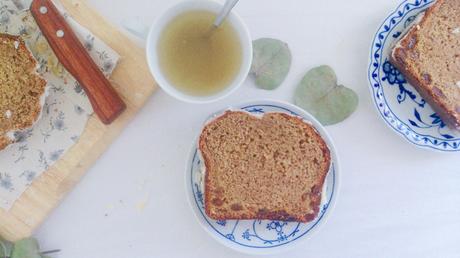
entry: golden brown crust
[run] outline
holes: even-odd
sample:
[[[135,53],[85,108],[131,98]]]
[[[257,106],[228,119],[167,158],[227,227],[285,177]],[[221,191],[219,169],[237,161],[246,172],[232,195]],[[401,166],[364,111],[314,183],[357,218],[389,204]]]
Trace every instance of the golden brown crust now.
[[[314,211],[309,213],[299,214],[291,214],[281,207],[276,210],[269,210],[265,209],[261,206],[257,211],[240,214],[236,215],[231,212],[222,212],[216,213],[211,211],[211,208],[216,206],[216,203],[212,201],[212,198],[210,189],[212,183],[209,176],[214,164],[212,164],[211,155],[206,147],[207,136],[205,132],[212,131],[212,127],[220,120],[226,119],[230,116],[237,114],[249,115],[249,113],[237,111],[227,111],[221,116],[206,125],[203,130],[198,143],[206,170],[204,182],[205,191],[205,213],[211,218],[217,220],[227,220],[231,219],[238,220],[255,219],[266,220],[294,221],[306,223],[315,219],[319,213],[321,200],[321,194],[325,179],[330,168],[331,158],[329,148],[317,131],[311,126],[305,123],[302,119],[282,113],[277,113],[295,123],[307,133],[307,134],[316,138],[317,142],[321,143],[319,147],[324,158],[324,170],[319,172],[320,176],[314,180],[316,180],[314,187],[310,189],[309,194],[305,196],[305,200],[310,200],[310,203],[306,204]],[[241,207],[231,207],[236,210]]]
[[[6,147],[12,143],[12,141],[11,140],[4,136],[0,136],[0,150],[2,150],[6,148]]]
[[[446,103],[440,99],[440,93],[435,92],[431,87],[432,79],[431,75],[429,74],[420,75],[420,72],[415,70],[413,63],[418,57],[419,53],[413,50],[417,48],[420,35],[420,28],[426,26],[428,19],[447,1],[443,0],[437,0],[435,4],[428,9],[419,23],[414,25],[394,49],[389,61],[404,75],[406,79],[420,94],[442,119],[449,127],[460,130],[460,117],[457,112],[448,107]]]
[[[432,91],[429,91],[427,85],[422,81],[410,70],[406,69],[406,66],[401,62],[391,56],[390,58],[390,62],[404,75],[406,80],[413,86],[433,109],[441,118],[447,125],[455,129],[460,130],[460,121],[451,113],[448,110],[444,103],[439,101]]]

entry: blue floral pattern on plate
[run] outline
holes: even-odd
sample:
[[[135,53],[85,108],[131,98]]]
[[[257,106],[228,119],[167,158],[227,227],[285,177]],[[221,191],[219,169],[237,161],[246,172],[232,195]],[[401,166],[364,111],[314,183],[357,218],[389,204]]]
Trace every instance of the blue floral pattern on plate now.
[[[397,132],[410,142],[418,146],[435,150],[452,152],[460,150],[460,134],[448,128],[440,118],[419,94],[406,80],[402,74],[388,61],[393,45],[404,36],[404,31],[408,29],[413,23],[418,15],[423,12],[434,3],[434,0],[405,0],[383,23],[376,34],[373,41],[371,49],[371,60],[368,73],[371,91],[374,101],[381,116],[392,129]]]
[[[329,212],[337,193],[337,161],[332,143],[327,135],[323,134],[321,128],[320,132],[328,142],[333,156],[333,162],[325,183],[325,196],[322,202],[320,212],[316,219],[309,223],[286,222],[265,220],[235,220],[219,221],[213,220],[207,217],[204,210],[204,196],[202,182],[202,163],[195,145],[187,174],[187,181],[189,186],[190,202],[203,227],[220,242],[229,247],[239,251],[256,254],[266,254],[279,251],[281,249],[291,246],[299,240],[306,238],[322,223]],[[317,128],[321,125],[308,114],[296,107],[278,102],[273,102],[267,101],[248,105],[244,105],[238,108],[254,114],[262,114],[268,112],[282,112],[301,117],[307,121],[316,121],[312,124]]]

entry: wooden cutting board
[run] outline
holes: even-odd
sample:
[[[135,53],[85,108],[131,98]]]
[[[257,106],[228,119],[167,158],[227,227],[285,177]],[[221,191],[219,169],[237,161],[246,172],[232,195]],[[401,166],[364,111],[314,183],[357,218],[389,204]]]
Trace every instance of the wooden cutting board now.
[[[14,241],[31,235],[36,228],[43,222],[48,215],[62,200],[80,180],[86,172],[104,152],[150,97],[157,87],[148,69],[145,57],[144,50],[135,44],[115,27],[109,23],[83,0],[61,0],[69,14],[82,25],[87,28],[120,54],[121,59],[110,80],[127,104],[127,110],[110,126],[104,125],[93,115],[89,120],[86,128],[78,143],[66,153],[64,157],[38,179],[32,185],[15,204],[8,213],[0,209],[0,235],[8,240]]]

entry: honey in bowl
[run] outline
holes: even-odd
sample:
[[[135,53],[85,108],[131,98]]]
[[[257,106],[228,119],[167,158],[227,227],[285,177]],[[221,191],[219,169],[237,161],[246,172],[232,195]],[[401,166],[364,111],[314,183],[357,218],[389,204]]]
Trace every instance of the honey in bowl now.
[[[213,29],[213,23],[216,17],[215,13],[203,10],[187,11],[181,14],[175,18],[165,27],[160,36],[158,44],[158,54],[160,69],[170,83],[178,89],[186,94],[196,96],[210,96],[220,92],[230,85],[237,76],[242,65],[243,59],[243,52],[241,43],[238,34],[229,22],[224,21],[222,25],[217,28]]]

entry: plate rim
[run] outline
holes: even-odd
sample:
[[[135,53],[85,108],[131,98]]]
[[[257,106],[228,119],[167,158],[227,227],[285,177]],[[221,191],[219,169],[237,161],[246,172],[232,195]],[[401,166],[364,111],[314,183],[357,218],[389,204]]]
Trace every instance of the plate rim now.
[[[341,180],[341,164],[337,150],[333,140],[325,128],[319,121],[306,111],[288,102],[271,99],[262,99],[260,100],[253,100],[241,102],[235,105],[228,106],[225,108],[221,108],[218,112],[214,112],[205,120],[197,133],[192,145],[186,165],[185,174],[186,193],[188,202],[196,220],[199,224],[211,237],[224,246],[240,253],[255,255],[262,255],[277,254],[288,251],[302,243],[321,229],[323,225],[327,223],[328,220],[335,208],[340,190]],[[271,247],[252,247],[243,245],[238,243],[232,242],[224,238],[210,226],[203,213],[197,206],[193,186],[189,183],[192,179],[191,167],[197,150],[197,142],[199,134],[209,118],[222,113],[226,110],[238,110],[252,106],[263,106],[267,106],[271,105],[279,108],[286,109],[286,112],[293,112],[305,120],[310,121],[315,128],[326,141],[331,152],[333,168],[334,172],[333,176],[334,180],[332,194],[326,211],[321,215],[321,219],[316,222],[311,228],[302,235],[295,239],[283,244]]]
[[[382,94],[380,97],[384,99],[380,102],[377,100],[379,92],[382,86],[380,80],[377,78],[373,78],[373,74],[381,67],[382,63],[376,61],[375,53],[382,52],[380,51],[376,52],[377,39],[382,32],[387,32],[388,34],[384,39],[384,44],[380,47],[383,51],[385,43],[387,45],[387,39],[390,34],[391,28],[385,31],[386,24],[390,23],[393,18],[398,17],[402,18],[397,24],[404,20],[408,13],[416,9],[415,7],[425,11],[430,5],[434,3],[434,0],[404,0],[382,21],[373,36],[371,44],[368,65],[368,74],[367,74],[370,92],[377,112],[386,125],[393,131],[408,142],[419,148],[444,153],[460,152],[460,144],[456,147],[443,147],[443,142],[452,143],[460,143],[459,139],[443,139],[433,136],[415,132],[411,127],[401,120],[393,111],[387,101],[383,90],[381,90]],[[390,118],[386,118],[382,113],[385,108],[389,110],[395,121],[391,122]],[[415,141],[410,135],[415,135],[420,137],[421,141]],[[407,9],[409,5],[414,5],[417,3],[421,5]],[[398,123],[406,129],[399,129],[395,123]],[[428,138],[429,142],[424,142],[422,138]],[[378,88],[373,87],[375,84],[379,84]],[[434,144],[433,141],[438,141],[440,144]],[[378,106],[381,104],[385,105],[382,107]],[[376,68],[375,63],[378,63]]]

